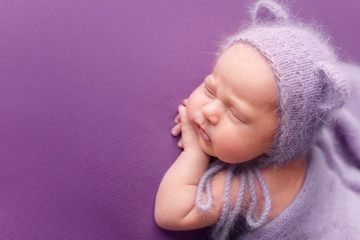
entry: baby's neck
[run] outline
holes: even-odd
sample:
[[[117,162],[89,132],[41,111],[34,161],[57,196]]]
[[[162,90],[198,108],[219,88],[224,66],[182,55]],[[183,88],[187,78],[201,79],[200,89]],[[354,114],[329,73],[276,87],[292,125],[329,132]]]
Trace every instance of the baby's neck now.
[[[269,216],[269,220],[271,220],[278,216],[294,199],[302,187],[305,178],[306,168],[306,161],[304,158],[300,158],[285,165],[279,166],[275,166],[264,169],[262,173],[272,199],[272,208]]]

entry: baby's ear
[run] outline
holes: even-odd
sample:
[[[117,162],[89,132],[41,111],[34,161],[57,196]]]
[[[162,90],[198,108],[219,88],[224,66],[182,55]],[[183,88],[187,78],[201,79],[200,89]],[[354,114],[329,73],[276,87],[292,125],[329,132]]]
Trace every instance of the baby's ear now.
[[[255,24],[267,23],[279,21],[285,21],[289,19],[289,15],[287,11],[284,7],[277,3],[271,0],[261,0],[256,3],[251,12],[252,22]]]
[[[328,112],[339,108],[343,105],[350,93],[348,81],[345,77],[339,70],[336,66],[328,62],[317,62],[319,78],[321,78],[322,88],[320,104],[319,108],[325,112]]]

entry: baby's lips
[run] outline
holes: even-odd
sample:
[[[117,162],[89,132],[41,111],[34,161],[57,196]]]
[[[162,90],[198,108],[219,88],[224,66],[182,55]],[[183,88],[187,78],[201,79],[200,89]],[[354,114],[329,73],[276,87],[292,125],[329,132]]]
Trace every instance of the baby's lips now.
[[[205,142],[211,142],[211,139],[210,138],[205,131],[201,128],[200,129],[201,133],[203,138]]]
[[[202,128],[200,124],[196,124],[197,126],[197,128],[198,132],[205,142],[211,142],[211,139],[210,138],[204,129]]]

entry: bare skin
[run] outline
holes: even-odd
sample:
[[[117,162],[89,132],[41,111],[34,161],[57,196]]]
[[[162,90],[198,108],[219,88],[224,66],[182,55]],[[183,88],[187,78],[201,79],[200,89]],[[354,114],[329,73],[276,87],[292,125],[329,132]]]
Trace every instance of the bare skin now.
[[[162,180],[157,193],[155,205],[155,221],[160,227],[170,230],[189,230],[205,227],[213,224],[219,219],[223,203],[222,201],[226,172],[221,172],[215,176],[212,185],[214,203],[210,211],[204,213],[195,207],[195,201],[198,184],[210,161],[210,156],[216,157],[222,161],[229,163],[239,163],[248,161],[262,154],[271,154],[271,148],[278,120],[276,108],[276,79],[268,62],[255,48],[242,44],[237,44],[225,51],[219,58],[212,72],[203,82],[178,109],[179,113],[175,120],[175,125],[171,131],[174,136],[181,134],[181,138],[178,144],[183,150],[176,160],[166,173]],[[304,159],[300,158],[286,165],[266,168],[261,171],[272,198],[272,209],[268,221],[276,217],[289,205],[301,188],[305,177],[306,163]],[[234,203],[240,185],[239,179],[234,179],[232,183],[231,198]],[[258,194],[260,200],[262,195]]]

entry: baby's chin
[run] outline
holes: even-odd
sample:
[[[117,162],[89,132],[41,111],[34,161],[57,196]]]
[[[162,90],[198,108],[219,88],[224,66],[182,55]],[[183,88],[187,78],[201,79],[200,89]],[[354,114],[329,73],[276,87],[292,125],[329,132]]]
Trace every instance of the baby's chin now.
[[[208,155],[213,158],[218,158],[218,157],[213,150],[211,146],[211,144],[207,143],[204,142],[201,138],[201,136],[199,136],[199,144],[202,151]]]
[[[214,146],[213,142],[205,142],[199,135],[199,143],[201,150],[212,158],[217,159],[225,163],[231,164],[235,164],[243,162],[243,161],[242,159],[236,158],[235,159],[232,157],[226,156],[226,154],[217,154],[214,148]],[[249,161],[247,158],[245,161]]]
[[[260,156],[255,157],[251,156],[241,156],[237,155],[235,158],[234,155],[231,155],[224,153],[223,154],[220,152],[216,154],[216,153],[213,149],[205,148],[207,147],[201,149],[205,152],[205,153],[211,157],[219,160],[222,162],[229,164],[240,164],[245,163],[247,164],[251,162]],[[201,144],[200,145],[201,147]]]

